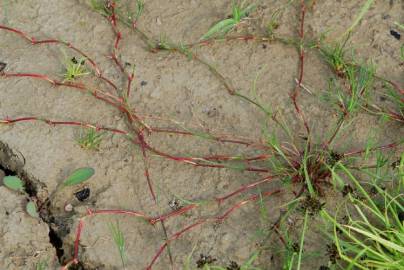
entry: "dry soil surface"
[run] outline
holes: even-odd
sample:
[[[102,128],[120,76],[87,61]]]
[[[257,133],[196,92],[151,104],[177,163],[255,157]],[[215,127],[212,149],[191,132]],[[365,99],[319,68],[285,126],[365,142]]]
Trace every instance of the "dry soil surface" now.
[[[11,125],[0,125],[0,165],[6,174],[17,174],[26,182],[28,195],[13,192],[0,185],[0,269],[34,269],[39,262],[46,261],[49,269],[56,269],[71,259],[78,220],[86,214],[87,209],[122,209],[139,211],[154,216],[172,211],[168,203],[176,196],[188,200],[202,200],[215,198],[235,190],[244,184],[252,183],[264,175],[241,170],[198,167],[165,159],[153,154],[149,155],[150,174],[157,196],[157,204],[152,200],[144,174],[144,164],[140,150],[119,134],[105,134],[98,151],[84,150],[76,141],[81,131],[80,127],[50,126],[42,122],[28,122]],[[119,53],[122,60],[136,66],[133,92],[129,101],[149,125],[209,131],[213,134],[229,134],[258,141],[263,138],[262,128],[266,118],[256,107],[238,97],[229,95],[223,85],[206,66],[176,53],[148,51],[139,36],[120,24],[123,35]],[[298,74],[299,54],[295,47],[278,42],[228,41],[192,49],[200,58],[214,66],[235,89],[248,96],[254,96],[284,117],[294,134],[305,133],[290,98]],[[0,4],[0,23],[21,30],[39,39],[56,38],[70,42],[93,58],[108,77],[121,86],[126,82],[109,58],[115,34],[107,20],[92,10],[85,0],[2,0]],[[4,78],[0,77],[0,118],[41,117],[58,121],[78,121],[127,130],[127,124],[119,111],[94,98],[67,87],[55,87],[45,81],[25,78]],[[161,224],[151,225],[138,218],[126,215],[95,215],[86,218],[80,242],[79,269],[121,269],[121,259],[111,236],[110,225],[118,222],[126,241],[126,269],[145,269],[166,239]],[[192,270],[201,254],[213,256],[217,265],[228,265],[230,260],[242,264],[253,254],[260,242],[257,232],[262,226],[257,203],[249,203],[236,210],[222,223],[207,223],[192,230],[171,243],[169,247],[175,269],[183,269],[185,259],[189,256]],[[231,1],[221,0],[147,0],[138,27],[154,38],[165,38],[173,42],[193,43],[215,23],[231,14]],[[404,84],[403,67],[399,51],[404,42],[390,35],[390,30],[401,31],[394,22],[403,23],[404,1],[376,1],[355,30],[348,44],[363,62],[372,60],[377,67],[377,73],[400,85]],[[5,72],[41,73],[53,78],[61,78],[65,56],[78,56],[66,47],[50,45],[33,45],[12,33],[0,30],[0,61],[6,63]],[[335,110],[320,99],[321,94],[326,91],[332,72],[316,51],[307,49],[303,84],[313,92],[301,92],[299,102],[318,140],[328,133],[337,119]],[[318,1],[313,10],[306,11],[305,36],[315,39],[325,32],[330,43],[341,35],[352,24],[364,1]],[[253,147],[222,143],[186,136],[153,133],[146,139],[156,148],[173,154],[193,156],[226,154],[239,155],[259,151]],[[247,31],[260,35],[276,9],[285,7],[279,18],[278,34],[298,39],[300,7],[297,1],[286,7],[288,1],[269,1],[261,1],[259,8],[237,30],[241,34]],[[370,133],[384,144],[398,138],[403,130],[402,124],[391,122],[381,125],[378,118],[362,112],[343,137],[336,144],[340,151],[364,145]],[[34,219],[23,212],[28,196],[43,202],[73,170],[82,167],[93,167],[97,173],[84,185],[90,188],[90,198],[81,203],[73,194],[84,186],[63,189],[52,196],[52,200],[41,213],[43,219]],[[258,190],[251,190],[220,205],[209,203],[178,217],[169,219],[164,223],[169,236],[202,217],[217,215]],[[307,237],[307,251],[320,247],[320,256],[306,258],[304,269],[316,269],[328,259],[323,255],[327,241],[313,233]],[[274,241],[274,247],[262,253],[255,264],[263,269],[279,269],[280,256]],[[265,200],[271,223],[277,219],[280,205],[286,202],[285,195],[276,195]],[[171,269],[168,253],[164,251],[152,269]],[[84,77],[81,82],[107,88],[104,83]],[[261,186],[261,192],[277,188],[276,182]],[[267,132],[282,133],[273,125],[269,125]],[[66,204],[73,205],[73,211],[65,212]],[[379,95],[380,85],[374,88],[372,94]],[[251,89],[255,79],[255,94]]]

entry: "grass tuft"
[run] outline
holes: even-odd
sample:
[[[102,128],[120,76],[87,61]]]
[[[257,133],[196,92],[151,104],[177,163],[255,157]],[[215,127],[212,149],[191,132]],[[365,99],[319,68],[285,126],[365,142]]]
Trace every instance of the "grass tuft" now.
[[[245,6],[244,3],[239,4],[239,1],[233,0],[232,3],[232,14],[230,18],[222,20],[217,23],[212,27],[199,39],[202,40],[206,40],[216,36],[223,36],[231,31],[245,18],[249,16],[249,13],[253,11],[256,7],[256,5],[252,4]]]
[[[119,226],[119,225],[118,221],[116,224],[110,223],[109,226],[115,245],[117,246],[121,261],[123,269],[125,269],[126,262],[127,258],[126,251],[125,243],[125,239],[124,235]]]

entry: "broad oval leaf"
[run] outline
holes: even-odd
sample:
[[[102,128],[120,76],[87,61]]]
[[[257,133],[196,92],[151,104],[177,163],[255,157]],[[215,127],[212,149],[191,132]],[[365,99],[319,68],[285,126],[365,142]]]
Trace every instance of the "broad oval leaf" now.
[[[38,218],[39,216],[36,205],[34,202],[30,201],[29,201],[26,206],[26,211],[31,217]]]
[[[3,178],[3,182],[5,186],[13,190],[23,191],[24,185],[22,180],[16,176],[6,176]]]
[[[84,167],[86,168],[80,168],[75,171],[64,181],[64,185],[66,186],[70,186],[74,185],[79,184],[87,180],[92,176],[94,175],[95,171],[94,169],[89,167]]]

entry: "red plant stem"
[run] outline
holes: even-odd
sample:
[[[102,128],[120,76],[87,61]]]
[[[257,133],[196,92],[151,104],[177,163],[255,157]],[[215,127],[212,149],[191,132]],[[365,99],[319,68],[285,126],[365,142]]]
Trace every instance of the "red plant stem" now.
[[[298,104],[297,99],[300,92],[300,90],[302,86],[304,70],[304,59],[305,57],[303,44],[304,40],[304,25],[305,15],[306,9],[304,0],[301,0],[301,9],[300,28],[299,35],[300,39],[299,58],[299,75],[298,82],[292,94],[291,93],[291,98],[294,105],[296,111],[302,120],[308,135],[310,134],[310,129],[306,119]]]
[[[165,249],[169,243],[177,239],[186,232],[187,232],[198,226],[203,224],[209,221],[212,222],[222,222],[229,217],[229,215],[237,209],[249,202],[253,202],[262,197],[270,196],[281,192],[280,190],[271,191],[265,192],[260,195],[255,195],[251,196],[245,200],[241,201],[237,203],[231,207],[222,215],[210,218],[201,219],[194,223],[173,234],[165,243],[161,245],[154,257],[153,257],[151,262],[146,268],[147,270],[151,270],[153,265]]]
[[[160,221],[163,221],[171,217],[177,216],[187,212],[197,207],[199,205],[197,204],[190,204],[186,206],[185,206],[178,210],[171,212],[167,214],[156,217],[151,219],[149,223],[154,224]]]
[[[215,200],[220,204],[227,199],[240,193],[257,186],[263,183],[268,182],[274,179],[277,176],[267,176],[253,183],[246,185],[243,186],[236,190],[237,191],[231,192],[231,193],[221,197],[216,198]]]
[[[257,144],[256,142],[239,140],[240,139],[231,139],[223,137],[215,136],[211,135],[210,134],[209,139],[214,140],[219,142],[230,143],[239,144],[247,146],[249,146]],[[175,134],[186,135],[197,136],[197,134],[187,131],[181,131],[170,129],[160,128],[156,127],[152,127],[149,129],[153,132],[162,133],[171,133]],[[266,148],[268,148],[267,145]]]
[[[16,33],[18,35],[28,41],[33,45],[50,44],[58,44],[63,45],[73,50],[79,54],[87,60],[90,64],[94,70],[97,76],[98,77],[109,85],[116,90],[118,89],[117,87],[111,80],[104,76],[102,72],[94,60],[81,50],[76,47],[72,44],[71,43],[56,39],[54,39],[36,40],[36,38],[28,36],[27,34],[20,30],[1,25],[0,24],[0,29],[10,32]]]
[[[198,46],[205,46],[213,43],[219,41],[231,41],[235,40],[244,41],[252,41],[267,42],[271,41],[271,39],[267,37],[262,37],[251,35],[243,35],[241,36],[233,36],[221,38],[214,38],[206,40],[200,41],[194,43],[186,44],[185,46],[189,48],[195,47]]]
[[[129,98],[131,89],[132,82],[134,78],[134,71],[130,74],[126,71],[122,63],[119,61],[116,53],[118,49],[119,45],[119,42],[123,39],[122,34],[119,30],[117,26],[117,17],[115,11],[116,4],[114,1],[109,1],[111,14],[109,18],[108,18],[111,24],[113,30],[115,34],[115,40],[111,57],[120,70],[127,78],[127,86],[126,97]]]
[[[391,149],[396,147],[402,143],[402,142],[398,143],[392,143],[375,147],[369,149],[365,149],[349,152],[343,154],[343,157],[347,157],[350,156],[364,153],[368,151],[382,150],[387,149]]]
[[[0,119],[0,124],[12,124],[20,122],[27,122],[38,121],[43,122],[49,125],[55,126],[56,125],[78,126],[80,126],[86,128],[90,128],[99,131],[101,130],[119,134],[128,135],[129,135],[129,133],[123,130],[115,129],[116,128],[103,127],[76,121],[53,121],[51,120],[38,117],[20,117],[22,118],[8,119]]]
[[[74,255],[73,260],[75,264],[77,264],[79,260],[78,259],[79,248],[79,244],[81,236],[81,235],[84,225],[83,219],[80,219],[79,222],[76,232],[76,236],[74,244]]]
[[[121,99],[109,93],[103,91],[96,88],[91,89],[84,85],[85,84],[69,82],[64,82],[56,80],[50,78],[46,75],[35,73],[4,73],[4,72],[0,74],[0,77],[10,78],[13,77],[23,77],[37,79],[46,81],[55,86],[63,86],[71,88],[74,88],[78,90],[85,91],[93,95],[95,98],[105,100],[106,102],[105,98],[112,99],[107,103],[112,104],[112,102],[121,103],[122,101]],[[105,96],[102,99],[101,96]]]
[[[132,216],[139,217],[143,218],[151,223],[152,218],[148,216],[143,213],[136,211],[125,210],[117,209],[108,209],[96,210],[88,209],[87,212],[87,216],[102,214],[119,214]]]

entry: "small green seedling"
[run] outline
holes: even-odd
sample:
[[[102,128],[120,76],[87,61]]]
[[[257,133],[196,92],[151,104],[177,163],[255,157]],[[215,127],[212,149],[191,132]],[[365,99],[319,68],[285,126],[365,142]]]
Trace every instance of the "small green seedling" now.
[[[89,167],[84,167],[86,168],[80,168],[74,171],[63,183],[64,186],[71,186],[79,184],[87,180],[94,175],[95,171],[94,169]]]
[[[85,58],[81,58],[77,59],[74,57],[65,60],[64,65],[64,72],[63,76],[64,78],[63,82],[71,82],[77,79],[77,78],[85,76],[90,74],[90,72],[86,69],[85,64]]]
[[[93,129],[90,129],[86,131],[88,132],[82,133],[80,133],[78,140],[77,138],[77,143],[83,148],[89,150],[98,150],[101,142],[102,141],[102,137],[104,133],[97,131]]]
[[[12,190],[21,191],[25,190],[24,189],[24,185],[22,180],[16,176],[6,176],[3,178],[3,182],[6,187]]]
[[[36,204],[32,201],[29,201],[26,206],[26,211],[31,217],[38,218],[39,216],[37,209],[37,208]]]
[[[208,31],[208,32],[201,37],[201,40],[206,40],[214,36],[220,35],[223,36],[230,32],[232,30],[245,18],[248,17],[249,13],[255,9],[256,5],[252,4],[248,5],[249,6],[244,7],[244,0],[242,4],[237,3],[238,1],[233,0],[232,5],[232,17],[227,19],[225,19],[217,23],[211,28]]]
[[[20,192],[24,192],[24,184],[22,180],[19,177],[15,176],[6,176],[3,178],[3,182],[6,187],[12,190],[18,191]],[[39,216],[36,205],[33,201],[29,201],[26,206],[26,212],[31,216],[35,218],[38,218]]]
[[[116,245],[118,249],[119,254],[121,259],[122,266],[125,270],[126,258],[126,251],[124,234],[123,233],[119,226],[119,224],[117,221],[116,225],[110,223],[109,226],[114,242]]]

